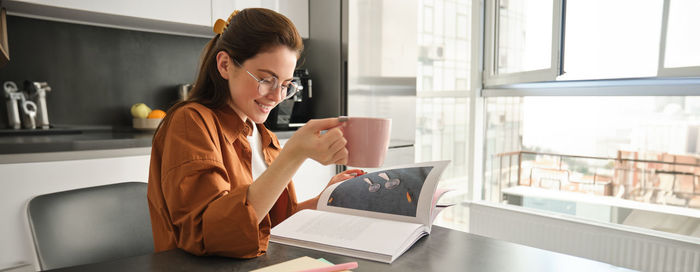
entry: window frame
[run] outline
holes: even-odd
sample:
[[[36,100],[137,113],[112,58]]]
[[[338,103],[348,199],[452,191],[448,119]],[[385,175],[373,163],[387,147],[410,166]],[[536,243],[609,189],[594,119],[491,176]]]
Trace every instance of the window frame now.
[[[501,0],[485,0],[484,23],[484,56],[483,85],[481,91],[481,97],[564,96],[700,96],[700,66],[664,68],[666,39],[671,0],[663,0],[662,21],[657,74],[655,77],[612,78],[600,79],[570,80],[557,80],[556,77],[562,74],[565,60],[563,54],[564,49],[566,0],[554,0],[553,20],[559,19],[560,25],[557,48],[553,47],[553,53],[557,51],[556,57],[558,65],[557,75],[552,75],[553,69],[540,70],[498,75],[494,75],[497,52],[497,31],[495,31],[497,16],[496,8]],[[560,13],[556,15],[557,3],[561,4]]]
[[[497,68],[498,45],[500,13],[498,7],[500,4],[501,0],[486,0],[485,7],[485,51],[483,81],[484,87],[487,87],[519,83],[549,81],[554,81],[562,72],[563,65],[562,61],[564,29],[564,16],[565,0],[553,0],[552,21],[552,34],[550,67],[545,69],[499,74]]]

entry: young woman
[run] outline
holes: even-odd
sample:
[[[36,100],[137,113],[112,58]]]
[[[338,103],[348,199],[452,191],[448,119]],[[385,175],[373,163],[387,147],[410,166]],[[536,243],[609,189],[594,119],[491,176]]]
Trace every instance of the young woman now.
[[[298,130],[282,149],[275,135],[262,125],[269,113],[278,103],[294,94],[296,87],[292,82],[293,72],[303,47],[301,37],[289,19],[271,10],[255,8],[233,13],[227,22],[221,21],[214,27],[217,34],[205,48],[199,73],[189,98],[171,108],[154,136],[151,158],[148,191],[148,199],[156,252],[179,248],[197,255],[217,255],[241,258],[251,258],[264,254],[267,248],[271,228],[299,210],[316,207],[318,197],[298,204],[291,179],[305,159],[310,158],[324,164],[344,164],[347,159],[346,142],[338,126],[343,124],[336,118],[312,120]],[[335,176],[328,185],[362,174],[362,170],[350,170]]]

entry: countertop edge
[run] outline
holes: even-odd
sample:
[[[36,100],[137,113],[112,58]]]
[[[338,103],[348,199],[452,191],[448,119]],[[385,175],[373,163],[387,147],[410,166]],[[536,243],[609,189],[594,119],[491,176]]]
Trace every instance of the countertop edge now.
[[[74,151],[66,151],[50,152],[30,153],[0,154],[0,164],[22,163],[43,162],[90,159],[109,158],[120,157],[137,156],[150,155],[151,151],[151,146],[146,147],[125,148],[113,149],[86,150]]]

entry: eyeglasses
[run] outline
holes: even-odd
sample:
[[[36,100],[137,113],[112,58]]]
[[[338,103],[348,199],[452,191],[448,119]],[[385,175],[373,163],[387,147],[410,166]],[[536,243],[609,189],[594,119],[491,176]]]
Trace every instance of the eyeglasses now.
[[[245,69],[248,74],[255,80],[259,83],[258,87],[258,91],[261,96],[265,96],[276,93],[277,89],[281,89],[280,93],[284,100],[288,99],[294,96],[301,88],[294,82],[290,82],[286,85],[281,85],[277,77],[272,76],[260,79],[258,78],[245,68],[236,60],[232,60],[240,67]]]

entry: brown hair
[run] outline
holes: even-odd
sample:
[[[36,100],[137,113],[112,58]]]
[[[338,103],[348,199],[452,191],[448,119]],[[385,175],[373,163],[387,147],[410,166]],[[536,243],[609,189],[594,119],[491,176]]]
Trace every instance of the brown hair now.
[[[272,10],[261,8],[248,8],[242,10],[232,17],[227,27],[222,34],[218,34],[209,41],[202,52],[199,71],[195,83],[186,100],[177,103],[169,109],[161,125],[169,121],[169,116],[178,108],[190,102],[196,102],[212,109],[217,109],[225,106],[230,101],[231,97],[227,82],[218,72],[216,55],[223,50],[240,64],[260,53],[278,46],[285,46],[297,52],[297,58],[302,53],[303,47],[302,39],[293,23],[285,16]]]

